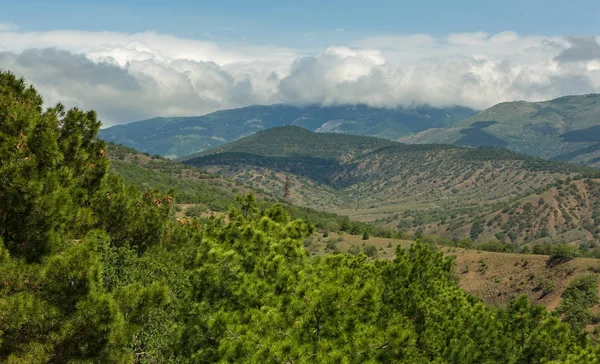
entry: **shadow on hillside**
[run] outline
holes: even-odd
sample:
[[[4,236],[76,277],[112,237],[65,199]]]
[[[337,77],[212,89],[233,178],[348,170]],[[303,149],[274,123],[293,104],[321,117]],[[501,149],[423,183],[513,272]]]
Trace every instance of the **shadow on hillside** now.
[[[550,256],[546,262],[546,267],[548,268],[552,268],[565,263],[566,263],[574,258],[571,257],[563,256]]]

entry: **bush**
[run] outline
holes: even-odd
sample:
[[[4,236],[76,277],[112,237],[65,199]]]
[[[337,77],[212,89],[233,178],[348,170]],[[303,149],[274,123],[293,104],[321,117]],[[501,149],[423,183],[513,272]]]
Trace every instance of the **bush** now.
[[[542,291],[542,295],[545,296],[555,291],[556,289],[556,285],[554,281],[549,279],[544,278],[540,278],[538,282],[538,284],[537,288]]]
[[[486,251],[495,252],[501,252],[505,250],[505,245],[500,242],[496,240],[492,240],[486,242],[480,243],[477,247],[478,249]]]
[[[360,248],[359,248],[356,246],[352,246],[348,251],[349,254],[354,255],[358,255],[356,254],[360,253]]]
[[[373,245],[368,245],[363,248],[363,253],[369,257],[373,258],[377,257],[378,252],[376,247]]]
[[[563,316],[563,321],[568,323],[574,328],[581,329],[590,323],[593,317],[591,308],[599,302],[598,295],[598,277],[595,275],[585,275],[573,279],[569,284],[562,296],[562,300],[556,311]]]
[[[551,255],[548,261],[549,264],[558,264],[566,262],[573,259],[578,256],[578,252],[576,248],[566,244],[559,244],[552,247],[550,251]]]
[[[488,268],[488,264],[486,260],[485,259],[481,259],[479,263],[479,266],[478,271],[482,273],[484,273],[486,272]]]
[[[335,240],[328,240],[326,243],[326,250],[329,251],[338,251],[339,249]]]
[[[186,209],[185,214],[186,216],[191,217],[200,217],[202,213],[202,212],[206,211],[199,205],[195,205]]]

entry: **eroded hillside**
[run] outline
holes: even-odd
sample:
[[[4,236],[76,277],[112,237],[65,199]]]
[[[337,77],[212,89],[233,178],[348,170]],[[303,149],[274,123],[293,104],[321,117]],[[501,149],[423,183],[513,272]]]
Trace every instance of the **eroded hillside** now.
[[[421,228],[428,232],[454,238],[471,238],[475,240],[497,239],[518,244],[545,239],[551,235],[556,241],[589,240],[593,238],[587,215],[563,221],[580,209],[579,204],[594,206],[591,192],[578,197],[586,201],[575,203],[557,194],[556,218],[550,217],[550,210],[536,209],[526,204],[531,195],[544,193],[552,188],[562,189],[566,180],[583,177],[596,171],[573,165],[533,158],[501,149],[489,148],[476,149],[443,145],[412,145],[394,144],[376,139],[344,136],[333,134],[317,134],[291,127],[269,130],[185,160],[185,163],[227,176],[238,182],[272,194],[282,194],[287,179],[293,204],[335,212],[358,220],[375,222],[390,228],[414,231]],[[594,181],[584,179],[583,184],[594,186]],[[527,211],[527,217],[516,212]],[[568,197],[577,202],[578,196]],[[543,225],[553,224],[544,230]]]

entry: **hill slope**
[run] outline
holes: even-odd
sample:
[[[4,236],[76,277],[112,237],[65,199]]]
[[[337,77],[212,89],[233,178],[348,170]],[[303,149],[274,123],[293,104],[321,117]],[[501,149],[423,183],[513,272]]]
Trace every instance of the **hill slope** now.
[[[288,125],[299,126],[313,131],[384,137],[390,139],[394,139],[428,129],[450,126],[475,114],[474,110],[462,107],[442,108],[419,107],[411,109],[403,108],[388,109],[374,108],[362,105],[321,107],[317,106],[300,107],[287,105],[273,105],[269,106],[256,106],[220,111],[203,116],[187,117],[156,118],[108,128],[101,130],[100,137],[105,140],[129,146],[141,151],[171,157],[181,157],[212,148],[265,129]]]
[[[529,155],[599,167],[600,163],[600,94],[569,96],[548,101],[531,103],[522,101],[501,103],[459,123],[453,127],[431,129],[409,136],[401,138],[400,141],[413,144],[442,143],[473,146],[488,146],[503,147]]]
[[[462,288],[487,303],[502,306],[506,305],[513,299],[521,295],[527,295],[531,303],[543,305],[553,311],[561,301],[561,297],[571,281],[579,277],[598,273],[600,268],[600,260],[592,258],[577,258],[557,265],[548,264],[550,256],[545,255],[502,253],[443,246],[439,246],[446,256],[454,256],[455,268]],[[370,238],[366,241],[360,236],[345,234],[330,233],[327,238],[317,234],[311,238],[310,250],[318,256],[337,252],[354,253],[367,249],[371,246],[375,247],[375,258],[393,260],[397,246],[408,249],[414,241],[383,238]],[[599,304],[594,309],[600,309]]]
[[[541,239],[525,227],[511,234],[512,224],[481,230],[476,227],[472,233],[474,222],[485,220],[487,216],[519,203],[523,198],[545,191],[551,186],[565,184],[567,179],[595,172],[595,170],[559,162],[547,161],[500,149],[490,148],[475,149],[445,145],[408,145],[370,138],[314,133],[294,127],[285,127],[265,131],[201,154],[184,159],[183,163],[202,167],[211,172],[225,175],[252,187],[281,195],[288,180],[291,201],[295,204],[338,213],[358,220],[376,222],[390,228],[400,228],[415,231],[419,229],[453,238],[472,237],[480,241],[503,233],[506,241],[520,244]],[[561,220],[551,233],[559,239],[571,239],[570,231],[579,229],[590,221],[583,217],[579,222],[564,226]],[[577,234],[583,239],[592,239],[592,232]],[[567,209],[580,208],[577,204],[569,203]],[[531,216],[533,225],[539,217]]]

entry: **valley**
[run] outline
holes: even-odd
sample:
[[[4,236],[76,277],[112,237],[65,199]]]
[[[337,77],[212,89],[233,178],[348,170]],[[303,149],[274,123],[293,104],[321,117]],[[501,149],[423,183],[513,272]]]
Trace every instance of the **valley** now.
[[[448,246],[446,241],[437,246],[445,255],[454,259],[455,265],[454,270],[463,289],[489,304],[504,306],[520,295],[526,295],[531,302],[542,305],[551,310],[556,309],[566,288],[574,278],[600,273],[600,260],[589,258],[575,258],[558,265],[549,265],[549,255],[485,251]],[[170,186],[179,190],[176,218],[196,218],[206,219],[214,216],[227,218],[225,211],[229,205],[236,204],[236,195],[254,191],[260,201],[282,201],[280,192],[275,187],[273,196],[260,185],[252,187],[247,183],[238,182],[218,174],[208,173],[201,169],[162,158],[153,157],[119,145],[109,145],[109,156],[111,160],[111,169],[131,183],[164,189]],[[508,228],[501,225],[510,225],[513,220],[517,231],[528,230],[537,238],[541,229],[548,228],[547,236],[530,241],[539,244],[561,241],[561,237],[575,241],[594,241],[598,231],[579,230],[586,236],[579,236],[573,226],[589,220],[596,228],[593,218],[598,218],[598,211],[594,214],[592,207],[597,205],[596,201],[600,179],[581,178],[560,184],[538,193],[516,200],[503,209],[485,216],[482,224],[482,241],[488,241]],[[340,253],[356,254],[362,252],[376,259],[393,260],[397,246],[408,249],[415,242],[408,236],[404,239],[376,236],[370,236],[365,240],[363,236],[338,231],[341,227],[334,216],[319,220],[307,210],[303,211],[294,206],[292,212],[322,226],[316,233],[304,240],[304,246],[313,256]],[[359,144],[364,150],[353,151],[349,150],[340,151],[337,157],[370,154],[379,141],[373,138],[370,143]],[[362,212],[370,222],[374,213],[369,209],[332,210],[360,221]],[[420,211],[430,211],[431,206],[416,206],[407,202],[401,214],[415,218]],[[445,231],[439,228],[445,225],[425,224],[415,226],[423,228],[426,233],[443,236]],[[527,224],[519,230],[519,224],[531,221],[544,221],[552,223],[541,226]],[[292,139],[284,139],[292,154],[296,153]],[[569,210],[569,216],[575,216],[567,224],[561,213]],[[301,195],[294,191],[292,198],[295,203],[301,203]],[[600,248],[592,244],[591,252],[600,258]],[[282,183],[289,172],[277,172]],[[319,134],[319,143],[327,138],[328,134]],[[241,140],[249,148],[256,144]],[[554,211],[558,211],[559,219],[553,219]],[[321,150],[321,156],[334,155]],[[491,249],[484,244],[480,248]],[[346,138],[335,134],[335,138]],[[471,229],[466,229],[466,237]],[[264,133],[256,136],[264,137]]]
[[[47,1],[5,2],[0,13],[0,363],[15,364],[207,364],[211,363],[274,364],[451,364],[600,364],[600,69],[599,2],[524,2],[272,1]]]
[[[585,242],[594,240],[598,235],[596,220],[599,194],[596,169],[529,157],[505,150],[489,148],[476,149],[444,145],[405,145],[380,139],[312,132],[296,127],[284,127],[261,132],[218,148],[182,159],[182,163],[195,166],[231,178],[237,182],[276,196],[282,196],[286,179],[290,187],[290,198],[293,204],[348,216],[355,220],[373,223],[389,228],[414,232],[418,230],[453,239],[470,238],[479,242],[497,240],[518,246],[538,242]]]

